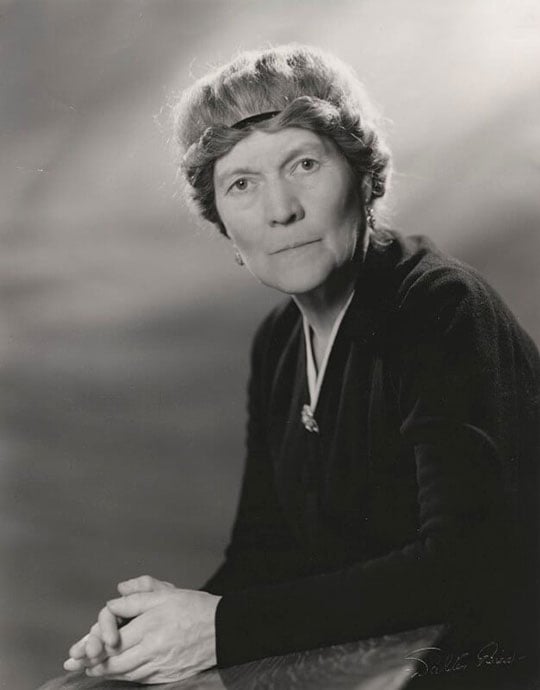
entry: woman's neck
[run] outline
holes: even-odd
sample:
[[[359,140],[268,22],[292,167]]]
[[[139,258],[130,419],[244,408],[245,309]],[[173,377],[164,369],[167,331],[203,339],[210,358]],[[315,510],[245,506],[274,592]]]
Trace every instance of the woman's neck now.
[[[307,320],[314,334],[315,339],[321,343],[327,342],[336,319],[353,291],[359,262],[363,262],[369,237],[366,232],[366,240],[359,256],[351,261],[327,279],[324,284],[309,292],[292,296],[302,314]]]
[[[298,307],[313,331],[315,338],[320,342],[327,342],[336,319],[350,296],[354,288],[355,276],[354,265],[352,261],[347,267],[342,269],[338,275],[330,277],[325,284],[310,292],[293,296]]]

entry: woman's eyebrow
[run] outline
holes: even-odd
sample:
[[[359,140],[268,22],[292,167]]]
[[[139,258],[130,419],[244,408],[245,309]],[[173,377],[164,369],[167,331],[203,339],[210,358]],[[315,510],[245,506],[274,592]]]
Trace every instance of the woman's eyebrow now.
[[[317,142],[310,142],[298,146],[287,152],[279,167],[281,168],[288,164],[292,160],[300,156],[313,155],[323,156],[325,153],[323,146]]]

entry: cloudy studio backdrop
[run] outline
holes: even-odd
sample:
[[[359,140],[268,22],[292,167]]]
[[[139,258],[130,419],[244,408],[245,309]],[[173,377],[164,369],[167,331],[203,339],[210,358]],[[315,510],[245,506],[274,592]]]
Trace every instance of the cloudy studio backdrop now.
[[[176,92],[239,49],[296,40],[326,47],[354,65],[389,120],[389,137],[395,156],[393,225],[407,234],[427,233],[444,249],[476,266],[500,292],[538,343],[540,339],[538,258],[540,251],[540,10],[534,0],[408,0],[293,0],[80,0],[4,1],[0,2],[0,188],[1,261],[0,388],[0,687],[32,688],[59,672],[68,644],[85,631],[119,579],[145,573],[194,588],[218,565],[233,518],[243,459],[244,401],[251,333],[277,298],[235,265],[229,245],[210,228],[195,223],[181,203],[167,127],[167,106]]]

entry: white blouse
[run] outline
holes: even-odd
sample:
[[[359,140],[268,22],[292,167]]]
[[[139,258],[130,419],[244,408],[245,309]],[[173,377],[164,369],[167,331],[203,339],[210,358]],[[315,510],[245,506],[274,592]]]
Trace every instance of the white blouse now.
[[[316,408],[320,391],[328,362],[337,333],[347,310],[353,298],[354,290],[337,316],[333,325],[322,363],[318,371],[315,363],[310,332],[310,326],[306,317],[303,315],[303,324],[306,352],[307,379],[310,398],[310,403],[303,406],[302,414],[302,420],[307,430],[315,432],[319,431],[314,415]]]

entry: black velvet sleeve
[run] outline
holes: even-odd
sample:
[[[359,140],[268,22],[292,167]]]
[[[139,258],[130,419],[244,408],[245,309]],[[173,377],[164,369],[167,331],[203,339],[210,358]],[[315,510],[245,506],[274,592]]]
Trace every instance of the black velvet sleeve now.
[[[262,371],[270,367],[270,331],[275,315],[271,314],[260,327],[254,339],[251,355],[251,370],[248,388],[248,417],[246,446],[247,450],[239,502],[229,545],[226,550],[226,559],[219,569],[201,588],[215,595],[282,580],[296,571],[298,554],[275,493],[271,464],[265,436],[265,418],[268,393],[265,389]]]
[[[507,468],[507,453],[519,453],[521,426],[520,397],[526,393],[524,386],[538,387],[538,358],[535,350],[491,289],[474,277],[451,270],[422,276],[405,286],[395,306],[396,346],[392,360],[402,422],[400,431],[403,443],[414,447],[418,489],[419,525],[416,539],[387,555],[334,572],[284,581],[272,572],[274,559],[261,559],[258,544],[287,551],[290,546],[273,491],[266,451],[257,445],[258,411],[264,411],[256,376],[250,383],[250,448],[235,530],[226,565],[208,585],[209,591],[225,592],[216,613],[218,666],[228,666],[257,658],[347,641],[419,626],[469,617],[474,621],[494,608],[502,610],[505,589],[513,590],[511,579],[520,559],[514,540],[512,502],[516,499],[511,457]],[[243,568],[246,586],[229,592],[227,578],[237,581]],[[262,357],[263,332],[255,349],[255,357]]]

